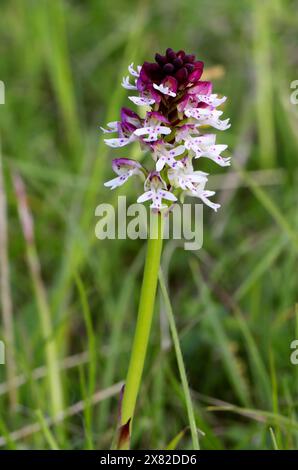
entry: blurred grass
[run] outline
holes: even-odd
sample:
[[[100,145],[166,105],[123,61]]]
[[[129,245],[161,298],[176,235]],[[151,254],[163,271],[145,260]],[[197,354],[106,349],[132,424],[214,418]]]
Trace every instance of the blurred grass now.
[[[290,362],[290,342],[298,336],[295,309],[297,301],[297,107],[290,104],[290,84],[297,76],[297,1],[275,0],[271,2],[220,0],[174,0],[170,3],[129,0],[72,2],[65,0],[3,0],[1,5],[0,78],[6,85],[6,104],[0,107],[0,130],[8,219],[10,285],[16,343],[15,359],[18,374],[25,374],[26,382],[18,388],[18,407],[9,410],[7,394],[0,395],[0,443],[7,448],[106,448],[110,446],[116,422],[119,387],[108,389],[125,377],[134,326],[144,255],[144,242],[127,240],[97,241],[94,235],[95,207],[102,201],[116,203],[116,195],[128,193],[129,200],[135,201],[136,188],[132,183],[116,194],[103,189],[103,181],[111,175],[110,161],[116,154],[105,146],[98,125],[119,118],[119,107],[128,103],[126,91],[119,86],[129,62],[140,63],[167,47],[184,48],[199,55],[208,67],[221,66],[225,75],[214,80],[214,90],[229,96],[224,115],[231,116],[232,128],[218,138],[227,144],[237,160],[233,168],[238,177],[232,189],[219,191],[217,198],[224,198],[221,213],[215,216],[205,209],[204,246],[199,252],[186,252],[175,242],[168,242],[166,249],[169,291],[192,395],[196,422],[205,435],[200,437],[201,448],[247,449],[298,448],[296,395],[298,371]],[[181,387],[173,348],[169,346],[164,311],[160,307],[161,323],[156,312],[150,350],[135,422],[134,446],[138,448],[191,447],[184,393]],[[52,327],[51,340],[55,342],[59,361],[84,351],[89,360],[60,370],[64,398],[63,434],[60,421],[53,419],[47,373],[37,380],[34,370],[44,365],[47,340],[39,322],[37,293],[32,293],[31,281],[25,258],[26,247],[18,218],[16,197],[10,177],[10,169],[19,171],[25,181],[35,225],[36,244]],[[268,169],[283,175],[283,179],[262,186],[262,172],[257,180],[253,172]],[[205,161],[208,171],[222,175],[219,186],[224,186],[230,175]],[[132,147],[117,155],[141,158],[139,150]],[[0,381],[7,381],[7,370],[0,365]],[[97,400],[97,391],[106,391],[105,400]],[[5,330],[0,323],[0,339],[5,339]]]

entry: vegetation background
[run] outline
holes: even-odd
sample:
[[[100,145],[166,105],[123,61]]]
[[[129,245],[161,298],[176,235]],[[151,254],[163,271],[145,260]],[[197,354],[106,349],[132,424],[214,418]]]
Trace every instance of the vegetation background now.
[[[297,310],[297,195],[298,105],[290,104],[291,82],[297,79],[297,52],[298,2],[289,0],[182,0],[160,1],[113,0],[1,0],[0,39],[0,79],[6,84],[6,103],[0,106],[1,139],[0,220],[1,319],[0,338],[6,343],[6,365],[0,366],[0,446],[11,449],[58,449],[109,448],[114,434],[120,386],[125,377],[133,335],[144,257],[144,242],[127,240],[100,241],[95,238],[95,207],[102,202],[115,202],[118,195],[126,193],[133,202],[137,190],[133,181],[123,191],[109,192],[102,183],[112,175],[110,163],[116,152],[105,146],[98,126],[119,118],[120,106],[130,103],[120,83],[129,63],[141,63],[169,47],[188,50],[204,61],[215,90],[228,96],[224,114],[231,117],[232,128],[218,138],[228,144],[233,163],[231,169],[222,171],[211,163],[203,165],[213,174],[210,184],[223,208],[215,216],[207,207],[204,212],[204,248],[197,252],[185,251],[178,241],[166,242],[163,263],[193,399],[198,427],[206,434],[200,437],[202,449],[296,449],[298,444],[297,394],[298,366],[290,364],[291,342],[298,337]],[[163,303],[159,297],[135,423],[133,448],[192,448],[185,403]],[[124,155],[141,158],[138,147],[130,147]],[[32,216],[35,239],[31,235],[28,209]],[[17,209],[26,227],[24,232]]]

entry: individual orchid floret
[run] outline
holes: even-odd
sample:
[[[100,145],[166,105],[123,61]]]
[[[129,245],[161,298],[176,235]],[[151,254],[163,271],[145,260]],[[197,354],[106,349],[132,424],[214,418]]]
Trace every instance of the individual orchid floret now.
[[[218,95],[216,94],[212,94],[208,95],[204,94],[197,94],[196,97],[198,101],[206,104],[210,106],[215,107],[219,106],[225,102],[227,98],[224,95],[222,98],[218,98]]]
[[[177,93],[178,84],[177,80],[173,77],[168,77],[164,79],[160,85],[154,83],[153,86],[154,89],[159,91],[161,93],[172,97],[176,97]]]
[[[130,90],[137,90],[137,86],[130,83],[130,77],[128,76],[124,77],[123,76],[122,82],[121,84],[123,88]]]
[[[180,188],[184,191],[190,191],[195,192],[199,184],[206,184],[208,177],[207,179],[208,174],[204,172],[200,171],[194,171],[192,163],[190,157],[186,157],[180,161],[181,164],[177,170],[171,169],[168,172],[168,178],[172,186],[176,188]]]
[[[183,164],[178,160],[176,160],[176,157],[183,154],[186,148],[182,145],[176,147],[172,145],[168,144],[165,145],[162,141],[158,141],[152,145],[154,151],[153,158],[156,162],[156,171],[160,172],[164,167],[166,165],[172,168],[177,168]]]
[[[198,135],[200,134],[199,130],[196,126],[195,124],[185,124],[181,126],[176,128],[175,136],[175,140],[177,143],[184,142],[185,142],[191,138],[192,138],[192,135]]]
[[[203,100],[211,95],[212,91],[212,86],[211,82],[207,81],[199,81],[198,83],[188,88],[180,100],[177,106],[179,113],[183,112],[186,107],[203,107],[202,105],[203,101],[199,101],[198,97],[202,97]]]
[[[185,116],[189,118],[194,118],[199,126],[208,125],[213,127],[219,130],[225,130],[230,127],[229,118],[222,121],[218,118],[223,114],[223,111],[207,108],[188,108],[184,110]]]
[[[138,127],[142,125],[143,120],[139,116],[138,114],[128,108],[121,108],[121,122],[113,122],[108,124],[109,130],[104,130],[104,132],[118,132],[118,138],[104,140],[107,145],[111,147],[122,147],[138,139],[137,138],[134,133],[134,132]]]
[[[227,149],[227,145],[216,145],[216,134],[206,134],[198,137],[185,136],[184,140],[184,144],[185,148],[193,152],[195,158],[205,157],[210,159],[222,167],[230,165],[230,158],[225,158],[220,155],[220,153]]]
[[[158,140],[160,135],[167,135],[171,133],[171,128],[167,126],[163,126],[162,123],[170,124],[168,120],[161,114],[157,112],[147,112],[147,119],[145,119],[144,127],[137,128],[134,132],[134,134],[140,137],[141,135],[145,142],[152,142]]]
[[[130,96],[128,97],[135,105],[140,106],[150,106],[155,103],[155,99],[153,98],[148,94],[142,94],[142,96]]]
[[[216,144],[216,133],[206,133],[205,126],[223,131],[230,127],[229,119],[220,120],[223,112],[219,107],[225,103],[226,98],[213,92],[212,82],[201,80],[204,63],[196,59],[194,55],[168,48],[164,55],[156,53],[154,62],[146,62],[136,68],[131,64],[128,68],[130,76],[124,77],[122,83],[124,88],[137,91],[135,95],[128,98],[136,105],[144,107],[142,117],[128,108],[122,108],[120,122],[111,122],[103,132],[107,134],[114,132],[118,134],[115,138],[106,138],[104,142],[111,147],[122,147],[137,140],[140,144],[141,149],[151,154],[151,169],[148,165],[149,174],[145,183],[145,193],[138,198],[138,202],[152,201],[150,207],[156,211],[172,205],[178,196],[190,195],[196,197],[215,211],[220,206],[209,199],[215,193],[205,189],[209,175],[198,168],[194,168],[194,164],[199,165],[202,157],[210,159],[221,167],[230,166],[230,158],[221,156],[228,146],[221,144]],[[118,159],[119,164],[113,163],[113,168],[118,176],[105,185],[114,188],[122,184],[133,174],[148,174],[139,164],[128,159]]]
[[[128,70],[131,75],[137,78],[139,77],[141,69],[141,66],[138,65],[137,68],[137,70],[134,69],[134,63],[132,63],[128,66]]]
[[[118,159],[114,159],[112,163],[112,167],[115,173],[119,176],[109,181],[104,183],[105,186],[114,189],[122,185],[133,175],[138,175],[143,178],[145,174],[145,170],[140,163],[134,160],[125,158],[120,158]]]
[[[142,203],[151,200],[152,202],[150,208],[157,210],[164,209],[168,207],[167,205],[162,203],[163,199],[173,202],[177,201],[176,196],[171,192],[167,190],[167,185],[163,180],[158,172],[151,172],[147,178],[144,187],[145,191],[137,200],[138,203]]]
[[[195,158],[203,157],[208,158],[216,163],[221,167],[230,166],[230,162],[231,158],[229,157],[223,157],[219,154],[227,149],[227,145],[222,145],[218,144],[216,145],[211,145],[207,147],[198,147],[196,151]]]
[[[202,200],[202,202],[211,208],[216,212],[221,207],[220,204],[215,203],[209,200],[209,197],[213,196],[215,193],[215,191],[212,191],[206,190],[199,185],[198,186],[195,191],[191,191],[187,193],[187,194],[198,198]]]

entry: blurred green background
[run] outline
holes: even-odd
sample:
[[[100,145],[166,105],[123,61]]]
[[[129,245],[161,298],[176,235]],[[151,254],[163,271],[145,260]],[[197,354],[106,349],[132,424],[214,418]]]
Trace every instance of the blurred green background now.
[[[0,78],[6,85],[6,103],[0,106],[1,171],[0,240],[2,274],[0,339],[6,342],[6,365],[0,365],[0,443],[3,448],[109,449],[115,429],[120,386],[125,377],[135,322],[144,256],[145,241],[118,240],[100,241],[95,238],[95,207],[102,202],[115,202],[118,194],[126,194],[133,203],[139,188],[135,181],[115,193],[103,187],[104,180],[112,178],[111,159],[118,156],[141,157],[137,146],[115,151],[105,146],[98,126],[119,118],[120,106],[129,104],[126,91],[119,85],[129,63],[139,64],[169,47],[186,50],[204,60],[208,75],[214,82],[214,91],[228,96],[224,117],[231,117],[232,128],[219,136],[219,142],[228,143],[233,166],[223,171],[210,162],[206,167],[213,176],[208,187],[218,190],[216,200],[223,204],[218,214],[204,209],[204,247],[198,252],[184,251],[179,241],[166,242],[163,261],[192,394],[198,427],[206,434],[200,438],[202,449],[295,449],[298,444],[297,392],[298,366],[290,364],[291,342],[298,337],[298,325],[295,309],[297,298],[297,259],[298,241],[297,193],[298,105],[290,104],[291,82],[297,79],[298,1],[176,0],[166,1],[102,0],[1,0],[0,39]],[[136,415],[133,448],[164,448],[181,432],[178,449],[192,448],[185,403],[163,304],[159,297]],[[29,209],[34,220],[35,242],[24,237],[17,210],[23,199],[17,174],[21,176],[26,188]],[[12,176],[18,188],[17,197]]]

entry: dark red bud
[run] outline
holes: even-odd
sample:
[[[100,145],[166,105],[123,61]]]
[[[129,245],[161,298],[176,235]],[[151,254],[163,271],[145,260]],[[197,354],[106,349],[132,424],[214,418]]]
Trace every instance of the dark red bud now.
[[[186,54],[185,53],[185,51],[181,50],[180,50],[177,52],[177,57],[179,57],[183,62]]]
[[[188,76],[188,72],[186,68],[184,67],[178,70],[175,75],[176,79],[180,82],[185,82],[187,80]]]
[[[167,54],[168,59],[173,60],[176,58],[176,54],[173,50],[172,48],[168,48],[166,51],[166,56]]]
[[[183,62],[181,58],[177,58],[173,60],[173,64],[176,69],[179,69],[181,66],[182,68]]]
[[[188,63],[184,65],[185,67],[188,71],[188,72],[192,72],[193,71],[195,66],[193,65],[195,64]]]
[[[168,63],[164,65],[163,68],[163,72],[168,75],[169,74],[171,74],[174,70],[174,65],[170,63]]]
[[[162,56],[161,54],[157,53],[155,55],[155,59],[157,63],[161,66],[162,66],[167,63],[167,59],[166,56]]]
[[[189,55],[185,55],[184,60],[185,63],[193,63],[195,60],[195,55],[191,54],[187,54]]]

